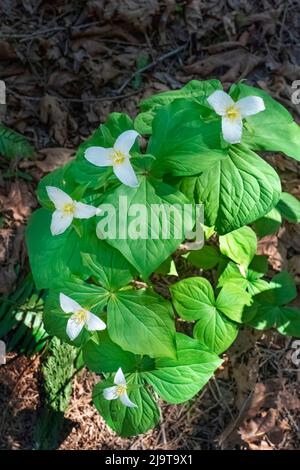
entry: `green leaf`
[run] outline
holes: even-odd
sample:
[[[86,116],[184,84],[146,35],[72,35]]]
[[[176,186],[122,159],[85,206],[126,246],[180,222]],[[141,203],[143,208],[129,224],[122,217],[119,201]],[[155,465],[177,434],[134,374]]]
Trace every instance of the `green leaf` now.
[[[176,310],[183,319],[189,320],[198,320],[194,328],[194,336],[200,343],[204,345],[211,351],[220,354],[230,346],[237,336],[238,332],[238,325],[232,321],[216,308],[216,303],[213,290],[210,284],[205,278],[197,277],[193,277],[180,281],[171,287],[172,299]]]
[[[249,306],[251,303],[251,295],[245,291],[242,287],[233,282],[226,282],[221,290],[221,291],[216,300],[216,308],[224,314],[230,319],[234,321],[239,323],[243,323],[244,317],[245,306]]]
[[[175,345],[175,328],[173,315],[171,304],[159,296],[149,292],[128,290],[129,291],[120,291],[111,295],[108,305],[108,317],[107,322],[109,335],[113,341],[119,345],[125,350],[138,354],[146,354],[152,357],[158,357],[163,356],[172,357],[176,354]]]
[[[101,373],[116,372],[121,367],[123,372],[126,373],[138,371],[142,371],[154,368],[154,360],[147,356],[142,357],[134,354],[128,351],[124,351],[121,347],[112,341],[109,336],[107,330],[103,330],[92,337],[83,347],[83,355],[84,361],[89,369],[99,374]]]
[[[204,202],[205,224],[209,226],[215,225],[216,231],[222,235],[251,223],[267,214],[277,203],[281,194],[281,186],[279,177],[272,167],[256,154],[248,149],[238,144],[230,147],[228,157],[216,163],[198,177],[195,186],[196,202]]]
[[[291,336],[300,337],[300,310],[296,308],[290,307],[282,307],[280,310],[280,315],[277,319],[277,327],[278,331],[282,334]]]
[[[277,208],[273,208],[270,212],[260,219],[254,222],[254,228],[256,231],[259,237],[262,238],[268,235],[276,233],[281,225],[282,221],[281,215],[279,210]]]
[[[219,263],[222,258],[222,256],[218,250],[213,246],[209,245],[205,245],[201,250],[193,251],[189,253],[188,257],[188,261],[192,263],[196,267],[206,270],[213,269]]]
[[[44,314],[44,321],[45,327],[49,334],[59,337],[60,339],[76,346],[80,346],[86,342],[93,333],[90,332],[84,327],[79,336],[73,341],[69,339],[66,333],[67,322],[71,315],[72,314],[67,314],[60,308],[59,294],[62,293],[68,296],[80,304],[82,307],[103,318],[102,314],[108,302],[109,294],[104,288],[90,284],[85,283],[81,280],[73,276],[63,280],[59,279],[53,289],[51,289],[46,302]]]
[[[161,398],[170,403],[181,403],[193,397],[206,384],[213,374],[223,361],[216,355],[204,349],[198,341],[178,332],[176,336],[178,359],[159,358],[155,360],[155,369],[147,372],[143,372],[143,377],[150,383]]]
[[[0,154],[8,159],[12,159],[18,157],[24,158],[33,156],[35,152],[33,147],[29,143],[22,135],[10,129],[1,123],[0,126]]]
[[[268,264],[267,261],[267,257],[263,256],[255,255],[247,270],[231,261],[227,263],[222,271],[219,275],[217,287],[221,287],[230,282],[234,282],[238,286],[243,289],[247,290],[251,295],[253,295],[259,292],[264,288],[264,284],[261,284],[260,279],[266,272]],[[266,281],[262,281],[263,283]]]
[[[233,262],[230,261],[226,263],[219,275],[217,287],[223,287],[225,283],[230,282],[235,282],[241,287],[244,289],[248,288],[247,271]]]
[[[109,183],[115,179],[113,175],[112,167],[99,167],[90,163],[85,159],[78,159],[73,161],[70,167],[70,174],[76,183],[81,185],[85,185],[90,188],[94,189],[105,188]]]
[[[194,102],[183,100],[176,100],[169,105],[158,110],[153,123],[153,133],[149,142],[147,152],[155,156],[156,160],[153,163],[152,172],[156,175],[160,176],[165,173],[169,173],[176,176],[192,175],[208,169],[217,162],[226,157],[227,151],[221,149],[221,127],[220,120],[216,120],[204,121],[201,117],[202,107]]]
[[[267,283],[262,291],[254,296],[255,303],[253,305],[253,309],[256,309],[256,314],[249,324],[255,328],[260,329],[272,328],[275,325],[282,334],[290,334],[287,332],[293,330],[298,331],[298,320],[297,313],[294,308],[285,307],[285,305],[295,299],[297,295],[296,287],[293,279],[288,273],[283,271],[275,276],[269,284]]]
[[[185,237],[183,225],[179,226],[178,219],[174,213],[174,205],[180,208],[188,202],[184,195],[173,188],[161,182],[149,181],[145,177],[141,178],[139,187],[135,189],[122,185],[114,191],[105,199],[104,204],[110,204],[115,208],[116,214],[115,220],[117,229],[115,237],[106,238],[107,243],[118,249],[125,258],[146,278],[170,255],[175,251]],[[136,204],[143,209],[140,213],[130,215],[130,207]],[[158,213],[152,209],[160,207],[163,217],[154,217]],[[120,225],[120,219],[123,219],[124,224]],[[120,233],[124,231],[125,235],[123,238]],[[162,229],[166,230],[165,237]],[[126,207],[121,204],[125,201]],[[167,224],[163,222],[167,219]],[[177,236],[177,229],[179,232]]]
[[[185,279],[175,284],[170,288],[174,305],[176,310],[184,320],[190,321],[197,320],[201,314],[206,315],[206,314],[211,315],[215,312],[214,301],[215,303],[214,293],[211,284],[207,279],[200,277],[190,277],[192,278]]]
[[[283,271],[278,274],[274,276],[270,285],[271,288],[270,292],[266,291],[264,297],[267,297],[268,301],[272,302],[275,305],[284,305],[290,302],[295,299],[297,295],[297,291],[294,280],[290,274],[285,271]]]
[[[274,151],[280,151],[297,160],[300,160],[300,127],[294,121],[291,115],[282,105],[277,102],[267,93],[260,89],[248,86],[242,83],[231,86],[230,93],[236,100],[248,96],[259,96],[263,98],[266,110],[246,118],[247,123],[243,132],[243,142],[251,148],[255,150]]]
[[[247,279],[251,281],[251,280],[255,280],[261,278],[267,272],[268,268],[268,257],[264,255],[255,255],[249,266],[247,273]]]
[[[193,80],[178,90],[174,90],[161,93],[154,95],[147,99],[141,102],[140,106],[142,111],[137,117],[135,121],[135,129],[142,134],[151,134],[152,128],[152,122],[157,111],[160,107],[169,105],[171,103],[176,99],[183,98],[187,100],[192,100],[201,105],[207,105],[207,97],[211,95],[215,90],[223,88],[219,80],[211,80],[203,81]]]
[[[280,199],[277,205],[277,208],[283,217],[290,222],[295,223],[299,223],[300,221],[300,202],[297,198],[290,194],[285,192],[282,192]]]
[[[230,320],[220,312],[216,310],[210,315],[206,314],[201,315],[194,327],[193,335],[200,343],[206,346],[209,350],[214,352],[219,355],[229,348],[236,338],[239,330],[238,325]]]
[[[52,213],[46,209],[38,209],[31,217],[26,230],[26,241],[28,250],[31,269],[37,289],[49,288],[56,279],[60,277],[62,278],[69,275],[70,271],[75,274],[79,273],[83,276],[80,254],[80,239],[75,231],[71,228],[67,229],[62,235],[53,236],[50,231]]]
[[[257,247],[257,240],[255,232],[249,227],[245,226],[231,232],[225,235],[219,237],[220,249],[221,253],[237,263],[244,267],[248,267],[255,254]]]
[[[144,433],[157,424],[160,418],[160,412],[158,407],[148,390],[143,384],[142,379],[136,374],[132,374],[126,377],[128,384],[132,385],[132,389],[128,388],[128,394],[131,401],[135,403],[138,407],[132,408],[124,406],[118,399],[114,400],[106,400],[103,396],[103,389],[114,385],[112,379],[102,381],[95,386],[93,392],[93,401],[98,411],[102,416],[106,422],[116,433],[122,437],[129,437]]]
[[[133,278],[133,268],[120,252],[104,241],[97,239],[94,247],[89,247],[93,253],[81,253],[82,257],[83,265],[87,267],[92,276],[104,287],[109,290],[114,290],[126,286]]]

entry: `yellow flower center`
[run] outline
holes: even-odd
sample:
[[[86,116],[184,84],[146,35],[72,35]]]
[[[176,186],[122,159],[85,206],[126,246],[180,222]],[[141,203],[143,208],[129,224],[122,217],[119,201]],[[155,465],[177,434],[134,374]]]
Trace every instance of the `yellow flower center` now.
[[[123,152],[122,152],[119,150],[114,150],[113,155],[113,163],[117,165],[120,164],[122,164],[126,158],[126,157]]]
[[[120,396],[126,392],[126,387],[127,389],[126,385],[124,385],[120,384],[122,385],[117,385],[117,387],[116,391],[118,396]]]
[[[82,324],[86,322],[87,318],[87,311],[83,309],[79,309],[81,310],[76,311],[74,315],[74,317],[75,321],[79,324]]]
[[[68,203],[63,206],[62,211],[65,215],[70,215],[74,214],[75,209],[75,205],[72,203]]]
[[[240,112],[238,108],[234,105],[231,105],[230,107],[226,109],[226,117],[233,120],[239,117],[240,116]]]

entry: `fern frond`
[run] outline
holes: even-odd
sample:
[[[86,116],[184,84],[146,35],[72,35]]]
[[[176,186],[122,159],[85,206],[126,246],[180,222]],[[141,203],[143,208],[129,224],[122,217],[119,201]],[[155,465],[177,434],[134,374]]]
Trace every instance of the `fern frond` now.
[[[0,123],[0,154],[4,156],[9,159],[17,157],[31,157],[34,153],[34,149],[22,135],[10,129],[4,125]]]

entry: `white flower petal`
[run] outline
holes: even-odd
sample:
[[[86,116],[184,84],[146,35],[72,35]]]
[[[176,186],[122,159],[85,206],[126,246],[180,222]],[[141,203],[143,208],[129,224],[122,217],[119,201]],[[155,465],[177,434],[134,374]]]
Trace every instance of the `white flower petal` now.
[[[50,199],[54,204],[57,209],[61,209],[65,204],[70,204],[73,202],[71,197],[66,193],[60,189],[56,187],[50,186],[46,186],[46,190],[48,195]]]
[[[111,387],[105,388],[103,391],[103,395],[106,400],[113,400],[117,398],[118,398],[117,389],[116,385]]]
[[[75,206],[74,217],[77,218],[82,219],[86,219],[94,216],[100,214],[101,210],[93,206],[79,202],[74,202]]]
[[[208,103],[210,104],[217,114],[222,116],[226,114],[226,109],[234,104],[234,102],[230,96],[230,95],[221,90],[216,90],[215,92],[210,95],[207,99]]]
[[[242,126],[243,128],[242,120],[241,118],[233,119],[232,119],[224,117],[222,119],[222,132],[224,140],[232,144],[238,143],[241,142],[242,134]]]
[[[131,408],[136,407],[138,406],[130,400],[127,394],[127,392],[124,392],[124,393],[120,395],[120,401],[126,406]]]
[[[119,368],[115,375],[114,379],[114,383],[117,385],[126,385],[126,381],[125,377],[121,368]]]
[[[129,156],[130,149],[131,149],[134,144],[136,139],[139,135],[139,133],[134,130],[128,130],[119,135],[115,142],[114,147],[115,150],[118,150],[127,156]]]
[[[123,163],[117,164],[113,166],[113,170],[117,178],[124,184],[131,187],[137,187],[139,183],[138,182],[136,175],[132,166],[130,162],[129,158],[126,158]]]
[[[87,312],[87,316],[86,325],[88,330],[91,331],[98,331],[103,330],[106,328],[106,324],[97,316],[91,312]]]
[[[262,98],[257,96],[248,96],[237,101],[236,105],[240,110],[240,111],[242,118],[256,114],[264,110],[265,110],[265,106],[264,102]]]
[[[112,148],[108,148],[100,147],[92,146],[94,147],[89,147],[85,152],[85,158],[91,163],[97,166],[101,167],[112,166],[113,163],[112,158],[113,150]]]
[[[72,222],[73,218],[73,214],[68,214],[66,215],[62,212],[59,210],[55,210],[52,215],[51,225],[50,228],[52,235],[57,235],[61,234],[69,227]]]
[[[66,332],[71,341],[75,340],[78,337],[82,330],[84,326],[84,322],[78,322],[78,320],[72,316],[68,321],[67,324]]]
[[[61,292],[59,297],[60,301],[60,305],[62,309],[65,313],[74,313],[74,312],[79,310],[82,308],[78,303],[68,296],[62,293]]]

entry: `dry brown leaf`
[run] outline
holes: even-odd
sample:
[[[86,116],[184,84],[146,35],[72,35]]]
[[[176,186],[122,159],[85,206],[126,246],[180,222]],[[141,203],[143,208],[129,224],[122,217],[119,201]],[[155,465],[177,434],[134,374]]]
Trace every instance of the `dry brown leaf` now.
[[[254,419],[250,419],[241,426],[238,431],[244,441],[248,443],[254,442],[261,439],[266,434],[274,430],[276,425],[276,419],[278,412],[274,409],[270,409],[266,412],[262,412],[260,416]]]
[[[8,196],[0,195],[0,208],[2,213],[12,211],[13,218],[15,222],[20,223],[24,223],[27,219],[31,213],[32,209],[36,207],[36,202],[35,198],[32,193],[28,189],[28,187],[24,181],[18,180],[11,184]]]
[[[226,68],[227,72],[220,77],[221,80],[226,81],[235,81],[242,77],[246,76],[256,67],[264,61],[263,58],[250,53],[244,49],[240,48],[231,51],[227,51],[209,56],[185,66],[184,69],[187,73],[197,74],[201,77],[206,77],[213,74],[214,71],[221,68]]]
[[[68,133],[67,130],[68,114],[61,103],[54,97],[49,95],[45,95],[40,104],[40,118],[42,123],[50,126],[50,133],[59,144],[62,145],[66,142]]]
[[[269,235],[259,240],[257,253],[261,255],[265,255],[268,257],[268,261],[274,271],[279,271],[287,269],[287,249],[278,236],[274,235]]]
[[[69,162],[74,155],[75,151],[74,149],[64,148],[56,147],[58,148],[49,148],[41,149],[38,153],[45,157],[43,160],[39,160],[39,159],[35,161],[35,165],[45,173],[51,172],[57,168],[62,166]]]

